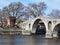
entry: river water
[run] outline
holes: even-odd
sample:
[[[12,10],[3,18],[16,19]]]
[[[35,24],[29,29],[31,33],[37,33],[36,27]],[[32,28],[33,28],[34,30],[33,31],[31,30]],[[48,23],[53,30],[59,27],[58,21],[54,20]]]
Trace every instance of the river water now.
[[[60,39],[47,39],[43,36],[39,35],[34,35],[28,36],[16,35],[0,35],[0,45],[60,45]]]

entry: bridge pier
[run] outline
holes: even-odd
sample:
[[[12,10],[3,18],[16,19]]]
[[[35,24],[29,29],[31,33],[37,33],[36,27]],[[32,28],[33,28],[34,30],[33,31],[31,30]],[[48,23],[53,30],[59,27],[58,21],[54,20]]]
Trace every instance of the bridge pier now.
[[[46,38],[58,38],[58,33],[56,32],[50,31],[46,31],[45,39]]]
[[[53,38],[58,38],[58,34],[55,30],[55,32],[53,32]]]
[[[51,30],[47,31],[46,32],[45,38],[53,38],[53,35]]]

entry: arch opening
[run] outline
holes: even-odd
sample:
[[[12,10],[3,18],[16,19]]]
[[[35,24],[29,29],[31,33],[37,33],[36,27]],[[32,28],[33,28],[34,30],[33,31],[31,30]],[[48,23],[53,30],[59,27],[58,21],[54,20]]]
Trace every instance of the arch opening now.
[[[51,30],[52,22],[50,20],[48,23],[48,29]]]
[[[44,23],[41,19],[37,19],[34,23],[32,28],[33,34],[40,35],[45,35],[46,31],[46,29]]]
[[[60,24],[58,24],[54,27],[53,31],[53,35],[57,35],[58,38],[60,38]]]

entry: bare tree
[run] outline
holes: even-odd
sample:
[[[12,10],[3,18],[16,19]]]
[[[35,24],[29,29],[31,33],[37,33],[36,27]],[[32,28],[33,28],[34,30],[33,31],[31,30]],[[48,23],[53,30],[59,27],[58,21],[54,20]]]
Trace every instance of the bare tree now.
[[[1,27],[2,19],[1,8],[0,10],[0,25]]]
[[[31,18],[31,13],[32,13],[30,8],[29,7],[25,7],[25,9],[23,11],[22,16],[23,14],[22,18],[25,20],[29,20],[30,16]]]
[[[44,10],[46,9],[46,4],[43,2],[38,3],[40,4],[36,4],[32,3],[34,4],[29,4],[28,13],[29,11],[31,16],[32,15],[35,17],[42,15],[41,16],[44,14]]]
[[[24,5],[22,3],[18,2],[16,3],[14,2],[12,3],[8,6],[4,7],[0,12],[0,15],[1,19],[0,19],[2,23],[2,27],[4,22],[5,24],[6,17],[7,17],[11,16],[16,18],[14,23],[16,23],[16,21],[21,15],[22,17],[21,13],[23,12],[21,12],[24,7]]]
[[[60,10],[54,10],[49,14],[48,15],[49,17],[56,18],[60,18]]]
[[[1,8],[0,10],[0,21],[1,19],[2,15],[1,12]]]
[[[8,8],[9,8],[9,12],[11,16],[13,16],[17,18],[21,16],[20,13],[24,7],[25,6],[21,3],[19,2],[17,3],[13,2],[15,3],[11,3]]]
[[[5,15],[3,15],[3,11],[1,9],[0,12],[0,27],[3,27],[6,20],[5,19]]]
[[[5,18],[9,16],[10,14],[9,9],[8,11],[8,7],[4,7],[2,10],[2,12],[1,12],[3,17]]]
[[[3,18],[4,17],[12,16],[18,18],[22,15],[20,14],[21,12],[21,11],[24,7],[25,6],[21,3],[20,2],[16,3],[14,3],[16,2],[12,3],[8,6],[3,8],[2,11]]]
[[[43,2],[38,3],[40,4],[34,4],[36,3],[31,4],[31,3],[27,6],[25,7],[22,14],[23,16],[20,17],[25,19],[23,20],[29,20],[30,19],[41,15],[41,17],[44,13],[45,8],[46,10],[46,4]]]

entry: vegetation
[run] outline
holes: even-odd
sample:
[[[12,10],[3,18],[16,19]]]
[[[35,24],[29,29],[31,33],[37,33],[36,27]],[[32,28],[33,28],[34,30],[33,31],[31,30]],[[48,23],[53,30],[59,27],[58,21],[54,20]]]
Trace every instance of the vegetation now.
[[[43,2],[41,2],[37,4],[33,3],[31,3],[26,6],[20,2],[14,2],[10,4],[2,9],[2,11],[0,8],[0,26],[3,25],[3,22],[7,21],[6,20],[7,17],[11,16],[16,18],[15,22],[17,25],[22,22],[28,20],[32,18],[34,18],[38,16],[43,16],[45,13],[45,9],[46,11],[47,5]],[[48,15],[49,17],[60,18],[60,11],[58,10],[54,10],[49,14]],[[4,24],[5,25],[7,24],[4,23]],[[19,21],[20,20],[22,21]]]
[[[14,2],[10,4],[2,9],[2,11],[0,8],[0,22],[3,26],[3,22],[5,22],[2,20],[6,20],[7,17],[11,16],[16,18],[16,23],[17,21],[17,19],[19,19],[23,21],[28,20],[32,18],[34,18],[41,15],[42,16],[43,15],[46,8],[46,4],[43,2],[38,3],[40,4],[31,3],[27,6],[24,5],[20,2]],[[0,25],[0,26],[1,26],[2,25]]]
[[[49,17],[56,18],[60,18],[60,10],[54,10],[49,14],[48,15]]]

